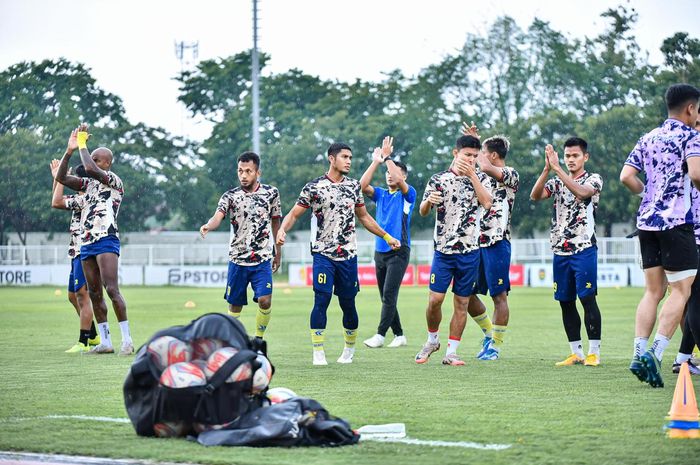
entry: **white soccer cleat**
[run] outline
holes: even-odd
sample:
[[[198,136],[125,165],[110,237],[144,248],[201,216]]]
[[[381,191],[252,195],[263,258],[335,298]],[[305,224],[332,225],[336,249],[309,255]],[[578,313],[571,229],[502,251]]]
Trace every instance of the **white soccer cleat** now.
[[[316,350],[314,351],[313,352],[313,365],[317,365],[319,366],[324,365],[328,365],[327,360],[326,362],[325,352],[322,350]]]
[[[349,364],[353,362],[354,350],[348,348],[344,348],[344,349],[337,361],[337,363],[345,364]]]
[[[401,347],[401,346],[405,346],[407,345],[407,341],[406,336],[401,335],[403,336],[395,336],[391,343],[386,347],[392,348]]]
[[[363,341],[363,342],[367,347],[372,348],[378,348],[383,346],[385,337],[378,334],[376,334],[370,338]]]
[[[118,354],[120,356],[127,356],[134,355],[135,351],[134,347],[132,342],[122,342],[120,350]]]
[[[111,345],[107,345],[103,343],[101,343],[96,346],[92,347],[89,351],[81,353],[87,355],[114,354],[114,349]]]

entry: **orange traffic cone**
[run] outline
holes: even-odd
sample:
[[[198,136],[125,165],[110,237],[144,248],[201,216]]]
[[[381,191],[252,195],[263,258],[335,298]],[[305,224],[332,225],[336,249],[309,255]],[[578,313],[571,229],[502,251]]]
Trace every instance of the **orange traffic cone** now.
[[[700,438],[700,418],[695,393],[687,363],[682,363],[674,393],[671,408],[667,418],[671,421],[666,425],[668,438]]]

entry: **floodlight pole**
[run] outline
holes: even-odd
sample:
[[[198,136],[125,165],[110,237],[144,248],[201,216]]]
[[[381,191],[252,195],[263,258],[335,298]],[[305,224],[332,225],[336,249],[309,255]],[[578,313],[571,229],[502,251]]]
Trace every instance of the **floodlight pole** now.
[[[259,105],[259,65],[257,45],[258,37],[258,17],[257,0],[253,0],[253,38],[252,61],[252,74],[251,78],[252,82],[252,139],[253,151],[260,156],[260,137],[259,128],[260,124]]]

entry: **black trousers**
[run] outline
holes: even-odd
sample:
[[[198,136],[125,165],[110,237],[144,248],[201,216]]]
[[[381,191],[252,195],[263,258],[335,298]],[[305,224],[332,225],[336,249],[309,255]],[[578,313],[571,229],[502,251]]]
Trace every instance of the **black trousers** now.
[[[402,336],[403,332],[397,307],[398,294],[404,274],[407,268],[410,258],[410,248],[403,246],[398,250],[381,253],[375,252],[375,260],[376,274],[382,305],[381,315],[377,333],[384,337],[390,327],[395,336]]]

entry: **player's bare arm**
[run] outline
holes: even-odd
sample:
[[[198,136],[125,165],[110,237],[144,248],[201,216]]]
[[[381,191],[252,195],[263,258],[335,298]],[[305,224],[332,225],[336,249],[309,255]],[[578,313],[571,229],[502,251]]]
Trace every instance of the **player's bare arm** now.
[[[692,157],[687,157],[688,174],[696,189],[700,189],[700,157],[694,156]]]
[[[360,179],[360,186],[362,191],[364,195],[371,197],[374,193],[374,189],[371,185],[371,181],[377,168],[383,161],[381,153],[381,149],[377,147],[374,150],[372,154],[372,161]]]
[[[433,207],[440,205],[443,201],[442,194],[438,191],[432,191],[426,200],[421,202],[419,206],[419,214],[422,216],[427,216],[430,212]]]
[[[276,235],[276,245],[281,247],[285,243],[286,237],[286,232],[292,229],[298,219],[305,213],[307,209],[297,204],[292,207],[289,213],[285,216],[279,229]]]
[[[393,152],[393,137],[386,136],[384,139],[381,150],[383,158],[385,162],[387,170],[393,180],[397,180],[397,184],[402,194],[407,194],[409,190],[409,186],[406,182],[402,170],[394,162],[390,157]]]
[[[77,141],[77,145],[82,163],[88,176],[99,181],[104,184],[109,184],[109,178],[106,171],[99,167],[88,149],[86,143],[90,137],[89,130],[89,126],[85,123],[83,123],[78,127],[76,137]]]
[[[281,245],[275,244],[275,252],[272,263],[272,272],[274,273],[280,268],[282,249]],[[281,221],[279,217],[271,218],[271,225],[273,238],[276,238],[280,229]]]
[[[358,219],[367,230],[373,234],[384,239],[393,250],[399,249],[401,245],[399,240],[394,238],[381,228],[367,211],[365,206],[355,207],[355,214]]]
[[[492,178],[498,181],[501,181],[503,177],[503,168],[493,165],[484,151],[483,150],[478,153],[477,159],[477,163],[482,172],[483,172]]]
[[[200,236],[204,239],[209,231],[217,229],[220,225],[225,216],[223,212],[217,210],[213,216],[206,223],[201,226],[199,230],[200,232]]]
[[[545,153],[544,161],[544,165],[543,169],[535,183],[531,191],[530,200],[537,201],[549,198],[549,194],[547,192],[544,188],[548,178],[549,173],[551,169],[548,158]],[[552,147],[549,144],[548,147]]]
[[[572,176],[564,171],[559,162],[559,158],[558,154],[550,144],[546,146],[545,153],[552,171],[561,179],[564,184],[574,195],[578,200],[584,200],[592,197],[595,193],[595,189],[590,186],[580,184],[575,181]]]
[[[634,194],[639,195],[643,193],[644,189],[644,184],[638,176],[639,171],[635,168],[629,165],[624,165],[622,169],[619,177],[622,184],[629,190]]]
[[[74,151],[78,149],[77,138],[77,129],[72,131],[68,141],[66,150],[59,163],[57,171],[54,179],[59,183],[77,191],[82,188],[82,181],[79,177],[71,175],[68,171],[70,159]]]
[[[63,188],[63,184],[57,182],[55,178],[58,172],[58,168],[60,164],[60,161],[56,159],[53,159],[50,164],[51,173],[54,180],[53,184],[51,206],[52,208],[61,209],[66,209],[63,194],[64,190]]]

